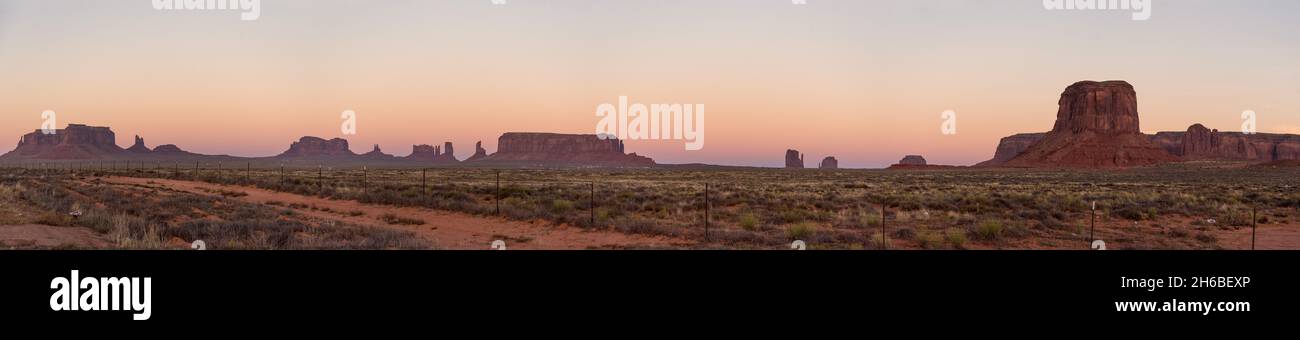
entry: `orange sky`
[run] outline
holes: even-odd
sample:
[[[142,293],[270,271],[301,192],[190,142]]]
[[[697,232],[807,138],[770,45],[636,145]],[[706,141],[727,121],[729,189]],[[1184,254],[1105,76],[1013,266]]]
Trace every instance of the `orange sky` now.
[[[1257,110],[1260,131],[1300,133],[1300,45],[1293,40],[1298,25],[1284,13],[1296,13],[1300,5],[1293,1],[1200,1],[1160,2],[1150,21],[1133,21],[1124,13],[1045,11],[1038,2],[921,1],[813,1],[802,7],[779,1],[513,1],[502,7],[485,1],[264,1],[260,20],[243,23],[234,12],[163,12],[118,2],[17,0],[0,2],[0,136],[17,137],[40,126],[43,109],[59,112],[59,126],[71,123],[113,126],[123,147],[138,133],[152,146],[171,143],[199,153],[269,156],[279,153],[300,136],[339,137],[340,112],[350,109],[359,113],[358,135],[346,137],[360,153],[377,143],[390,153],[406,155],[412,144],[456,142],[458,157],[468,157],[478,139],[492,152],[499,134],[510,131],[595,133],[595,107],[627,95],[633,102],[705,104],[707,143],[702,151],[685,151],[681,141],[628,142],[629,151],[653,157],[660,162],[780,166],[786,148],[803,150],[810,165],[831,154],[847,167],[882,167],[908,154],[923,154],[934,164],[970,164],[990,158],[998,139],[1014,133],[1050,130],[1061,90],[1077,80],[1126,79],[1136,87],[1144,132],[1183,130],[1194,122],[1225,130],[1239,129],[1241,110]],[[950,109],[958,112],[958,135],[942,136],[940,113]]]

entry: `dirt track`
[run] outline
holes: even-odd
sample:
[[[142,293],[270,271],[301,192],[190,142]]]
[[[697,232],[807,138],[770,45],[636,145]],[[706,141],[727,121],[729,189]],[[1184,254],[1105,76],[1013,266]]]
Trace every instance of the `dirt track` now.
[[[691,245],[692,241],[621,233],[610,231],[590,231],[568,226],[557,226],[539,222],[525,222],[421,208],[368,204],[352,201],[333,200],[254,188],[187,181],[123,177],[108,177],[105,182],[113,184],[126,184],[177,190],[202,195],[211,195],[214,190],[245,192],[247,196],[229,198],[261,205],[275,200],[290,206],[295,203],[329,209],[335,212],[306,209],[292,209],[311,218],[345,222],[350,224],[380,227],[409,231],[429,240],[441,249],[481,250],[490,248],[494,240],[505,240],[508,249],[605,249],[682,247]],[[425,225],[400,225],[388,224],[376,218],[386,214],[425,220]],[[363,211],[363,216],[348,216],[337,212]]]
[[[40,225],[6,225],[0,227],[0,248],[42,249],[68,247],[101,249],[110,247],[111,243],[106,237],[87,228],[75,227],[63,227]]]

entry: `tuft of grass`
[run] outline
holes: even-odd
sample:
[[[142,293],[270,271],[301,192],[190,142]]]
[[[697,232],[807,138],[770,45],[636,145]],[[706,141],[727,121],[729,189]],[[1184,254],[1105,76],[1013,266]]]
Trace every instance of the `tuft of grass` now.
[[[741,228],[747,231],[756,231],[758,223],[758,218],[752,213],[744,213],[739,218],[739,224]]]
[[[985,220],[978,225],[975,230],[975,235],[977,239],[988,241],[997,241],[1002,237],[1004,230],[1002,222],[997,220]]]
[[[802,222],[786,226],[786,231],[787,237],[792,240],[802,240],[806,239],[816,231],[816,224],[809,222]]]
[[[938,235],[932,232],[926,231],[918,233],[914,237],[919,246],[923,249],[941,249],[944,245],[944,240]]]
[[[955,249],[964,249],[964,246],[967,240],[966,231],[960,229],[954,228],[949,228],[945,233],[945,238],[948,244]]]
[[[573,210],[575,206],[574,202],[564,199],[555,199],[552,203],[552,212],[559,214],[567,213]]]

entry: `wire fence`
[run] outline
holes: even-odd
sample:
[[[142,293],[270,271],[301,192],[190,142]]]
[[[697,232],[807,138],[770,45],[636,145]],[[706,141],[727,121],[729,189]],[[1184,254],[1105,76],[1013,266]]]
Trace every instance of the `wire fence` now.
[[[540,219],[584,228],[611,229],[629,233],[672,236],[708,242],[735,242],[780,245],[794,240],[830,244],[862,244],[864,249],[888,249],[906,226],[905,210],[915,210],[916,206],[892,194],[873,191],[871,186],[833,182],[828,185],[760,186],[748,180],[721,180],[700,176],[648,180],[634,176],[554,176],[554,171],[522,169],[474,169],[452,168],[372,169],[365,167],[255,167],[253,163],[106,161],[3,163],[0,167],[17,168],[42,174],[102,175],[170,179],[254,187],[280,192],[369,203],[430,208],[522,220]],[[760,226],[795,224],[803,220],[830,221],[834,224],[851,224],[841,230],[806,233],[787,227],[784,233]],[[1076,236],[1086,250],[1098,239],[1096,205],[1081,212],[1089,214],[1087,234]],[[1250,248],[1255,248],[1259,207],[1252,205],[1249,223],[1252,230]],[[810,209],[746,212],[737,205],[751,210],[802,205]],[[986,214],[995,209],[976,202],[972,214]],[[860,214],[873,220],[852,222],[856,217],[847,215]],[[753,222],[752,214],[763,214],[762,222]],[[925,219],[931,214],[921,206]]]

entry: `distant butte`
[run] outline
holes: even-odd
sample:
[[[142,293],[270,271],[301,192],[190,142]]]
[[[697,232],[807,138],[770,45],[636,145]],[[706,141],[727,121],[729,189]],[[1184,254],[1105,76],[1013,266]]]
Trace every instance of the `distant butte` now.
[[[977,166],[1040,167],[1074,167],[1097,168],[1141,166],[1171,162],[1203,160],[1222,160],[1260,162],[1271,162],[1300,159],[1300,136],[1287,134],[1223,132],[1195,124],[1186,131],[1164,132],[1148,135],[1140,133],[1135,89],[1128,82],[1118,81],[1099,82],[1083,81],[1066,88],[1060,99],[1056,124],[1051,132],[1019,134],[1003,138],[998,144],[994,157]]]

